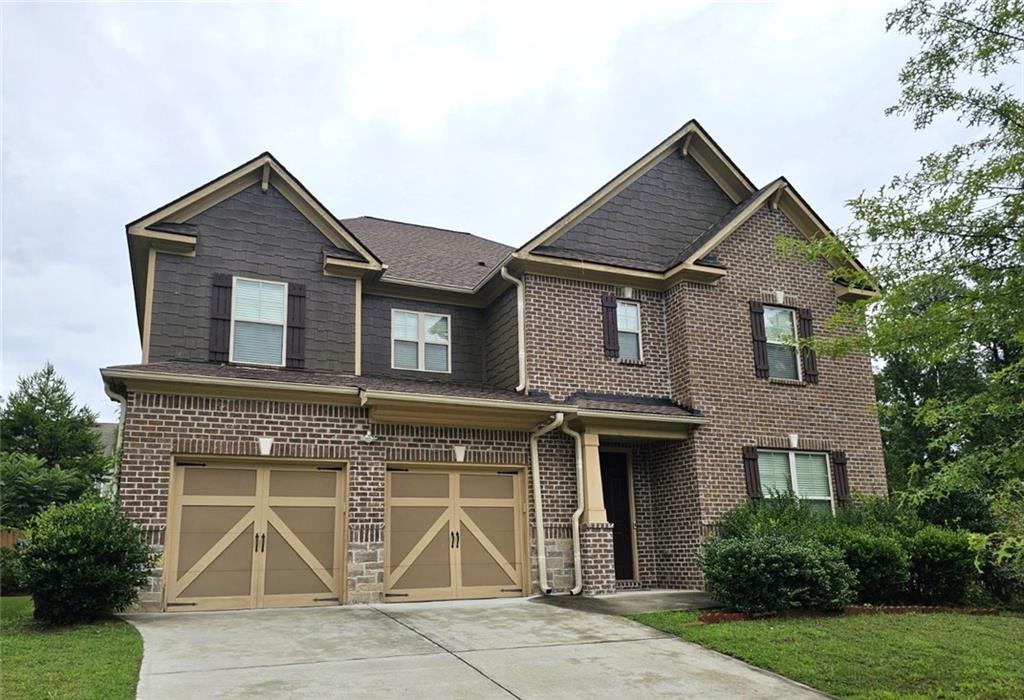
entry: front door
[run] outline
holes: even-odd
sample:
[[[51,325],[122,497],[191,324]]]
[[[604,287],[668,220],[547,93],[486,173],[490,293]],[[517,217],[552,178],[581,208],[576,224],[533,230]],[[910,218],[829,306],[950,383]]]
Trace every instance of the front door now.
[[[522,595],[524,569],[521,542],[522,523],[520,475],[516,472],[504,472],[388,469],[386,488],[386,600],[393,602],[463,598],[490,598]]]
[[[627,454],[619,452],[600,452],[600,459],[603,495],[608,521],[614,525],[613,534],[614,567],[616,581],[635,580],[631,478]]]
[[[340,470],[240,465],[179,467],[175,474],[167,540],[165,589],[168,610],[235,609],[241,608],[338,605],[342,574],[342,523],[345,485]]]

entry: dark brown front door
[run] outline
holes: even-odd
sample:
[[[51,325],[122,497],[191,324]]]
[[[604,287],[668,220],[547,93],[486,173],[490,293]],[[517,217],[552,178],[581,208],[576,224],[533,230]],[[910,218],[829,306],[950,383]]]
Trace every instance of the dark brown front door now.
[[[604,501],[608,521],[614,525],[613,536],[615,575],[616,580],[631,580],[635,578],[633,551],[633,529],[630,493],[630,477],[626,453],[602,452],[600,456],[602,482]]]

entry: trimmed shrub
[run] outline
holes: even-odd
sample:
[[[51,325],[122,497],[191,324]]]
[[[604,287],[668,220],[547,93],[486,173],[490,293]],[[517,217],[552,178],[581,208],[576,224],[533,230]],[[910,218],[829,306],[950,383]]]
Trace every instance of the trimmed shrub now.
[[[730,510],[717,522],[717,535],[726,539],[739,537],[762,536],[783,536],[793,539],[812,539],[832,523],[832,516],[812,509],[807,503],[791,495],[785,494],[757,502],[747,502]]]
[[[997,529],[997,524],[992,511],[990,498],[982,490],[955,490],[945,493],[930,493],[917,505],[917,513],[926,522],[943,527],[970,531],[980,533],[990,533]]]
[[[97,499],[87,499],[49,508],[31,521],[32,538],[21,554],[26,584],[33,598],[36,618],[50,622],[63,623],[98,618],[126,608],[135,601],[140,587],[146,583],[151,563],[150,549],[141,530],[118,512],[114,502]]]
[[[813,541],[795,541],[786,537],[770,535],[710,540],[701,555],[701,566],[710,589],[726,607],[744,613],[802,608],[839,609],[853,601],[852,589],[857,580],[838,551]]]
[[[835,528],[823,535],[823,542],[841,551],[845,562],[855,574],[857,579],[855,593],[857,602],[876,604],[889,604],[899,602],[904,598],[910,576],[910,559],[897,536],[889,534],[876,534],[868,531],[849,528]]]
[[[0,548],[0,595],[16,595],[25,592],[24,576],[21,559],[17,549],[7,548]]]
[[[906,540],[906,546],[911,562],[911,573],[909,587],[910,599],[914,602],[931,605],[944,604],[959,604],[964,602],[970,585],[979,576],[975,564],[975,554],[967,533],[928,525]]]

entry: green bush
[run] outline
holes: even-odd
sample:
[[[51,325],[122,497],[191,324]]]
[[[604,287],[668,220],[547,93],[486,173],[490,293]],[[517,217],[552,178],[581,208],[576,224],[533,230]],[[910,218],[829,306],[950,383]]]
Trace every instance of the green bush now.
[[[1018,611],[1024,611],[1024,537],[1004,535],[997,533],[987,537],[984,552],[981,557],[982,580],[986,590],[996,604]]]
[[[47,465],[45,461],[35,456],[19,453],[0,453],[0,523],[7,527],[24,528],[31,518],[53,504],[62,504],[79,498],[90,489],[90,481],[78,473]]]
[[[911,573],[909,585],[910,600],[915,603],[934,605],[963,603],[971,583],[977,579],[978,573],[975,567],[975,553],[967,533],[928,525],[907,539],[906,546],[911,562]]]
[[[19,553],[16,549],[6,548],[0,548],[0,595],[17,595],[25,592],[23,567]]]
[[[990,498],[982,490],[965,490],[961,489],[942,493],[928,493],[917,506],[917,514],[926,522],[946,528],[959,529],[980,533],[991,533],[998,527],[992,511]]]
[[[734,508],[724,515],[717,523],[717,535],[726,539],[738,537],[760,536],[783,536],[793,539],[812,539],[832,522],[832,516],[813,509],[805,502],[791,495],[780,495],[757,502],[748,502]]]
[[[757,535],[748,537],[713,539],[706,545],[700,560],[709,588],[726,607],[742,612],[783,610],[796,607],[832,610],[841,608],[853,601],[852,591],[857,579],[838,551],[811,540],[797,541],[782,536]]]
[[[855,591],[857,601],[862,603],[885,604],[900,602],[905,595],[910,576],[910,560],[898,537],[892,534],[877,534],[869,531],[845,527],[831,529],[822,536],[823,541],[841,551],[845,562],[857,576]]]
[[[135,601],[140,587],[146,583],[150,567],[150,549],[141,530],[118,512],[114,502],[97,499],[87,499],[49,508],[31,521],[32,537],[21,554],[27,586],[33,598],[36,618],[47,621],[63,623],[97,618],[126,608]]]

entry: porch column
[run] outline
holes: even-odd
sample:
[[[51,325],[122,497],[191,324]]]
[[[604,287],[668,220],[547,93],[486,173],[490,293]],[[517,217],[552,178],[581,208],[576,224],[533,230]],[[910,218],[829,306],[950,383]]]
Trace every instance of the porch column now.
[[[582,516],[582,522],[586,524],[607,523],[607,516],[604,504],[600,465],[600,455],[599,451],[600,443],[598,433],[584,432],[582,436],[583,446],[583,466],[584,510]]]

